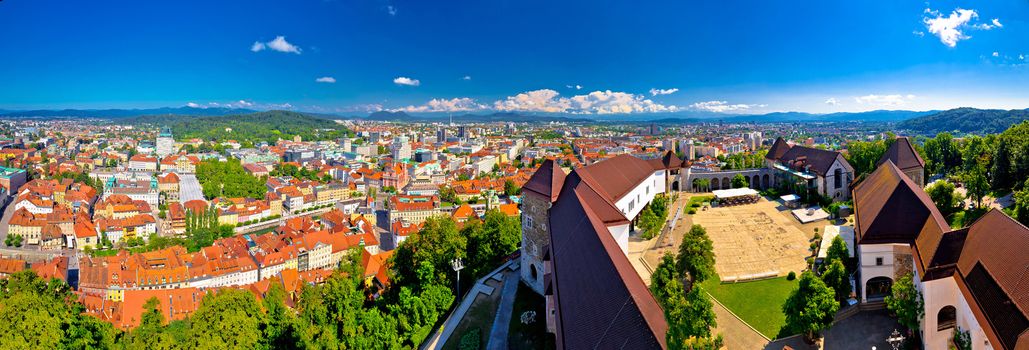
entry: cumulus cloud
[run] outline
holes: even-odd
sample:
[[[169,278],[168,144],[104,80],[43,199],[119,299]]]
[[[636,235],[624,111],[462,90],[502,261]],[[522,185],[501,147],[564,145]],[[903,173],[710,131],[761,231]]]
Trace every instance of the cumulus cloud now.
[[[906,104],[909,101],[915,99],[916,96],[911,94],[905,95],[896,94],[884,95],[870,94],[863,96],[855,97],[855,101],[860,104],[867,104],[875,106],[898,106]]]
[[[680,89],[676,88],[664,89],[659,89],[653,88],[649,90],[649,91],[652,96],[663,95],[667,95],[672,94],[678,91]]]
[[[999,52],[995,51],[992,54],[993,57],[999,57]]]
[[[185,105],[188,107],[195,108],[203,108],[205,107],[201,105],[193,102],[189,102]]]
[[[335,83],[336,81],[337,80],[333,77],[327,76],[323,77],[320,77],[314,80],[317,82],[322,83]]]
[[[825,104],[835,106],[839,104],[838,100],[835,98],[830,98],[824,101]]]
[[[582,85],[566,85],[566,88],[580,90],[583,88]]]
[[[468,98],[455,98],[451,99],[433,99],[422,105],[416,106],[409,106],[397,109],[393,111],[418,112],[461,112],[481,110],[487,108],[487,106],[477,103],[474,99]]]
[[[397,10],[395,6],[391,5],[388,5],[387,7],[387,11],[389,15],[394,16],[397,14]]]
[[[262,51],[268,49],[275,51],[289,53],[301,54],[301,48],[286,41],[285,37],[280,35],[268,42],[263,42],[257,41],[252,44],[251,51],[256,52]]]
[[[561,113],[592,114],[614,114],[656,112],[671,112],[680,110],[679,106],[658,104],[642,95],[608,90],[604,91],[595,91],[588,94],[568,97],[561,97],[558,92],[550,89],[541,89],[522,93],[494,102],[493,108],[502,111],[515,111]]]
[[[394,79],[393,82],[398,85],[414,86],[418,86],[420,85],[420,81],[419,80],[401,76]]]
[[[462,80],[469,80],[473,79],[469,76],[467,75],[463,77],[462,76]]]
[[[926,8],[924,12],[927,16],[923,16],[923,22],[930,33],[937,36],[943,44],[949,47],[955,47],[959,41],[971,38],[965,31],[969,29],[974,30],[990,30],[1003,27],[999,19],[995,18],[988,23],[972,23],[980,18],[976,10],[957,8],[948,15],[945,15],[939,11]]]
[[[765,105],[743,104],[730,104],[726,101],[704,101],[691,104],[689,107],[696,110],[720,113],[731,112],[746,111],[753,107],[762,107]]]

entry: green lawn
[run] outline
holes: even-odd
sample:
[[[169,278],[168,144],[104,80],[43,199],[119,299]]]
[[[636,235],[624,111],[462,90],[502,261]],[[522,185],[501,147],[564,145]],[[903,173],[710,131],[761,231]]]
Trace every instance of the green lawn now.
[[[723,284],[715,277],[705,282],[700,285],[723,305],[747,323],[770,339],[777,339],[780,335],[780,330],[785,323],[785,316],[781,309],[784,302],[791,292],[798,287],[797,280],[787,281],[785,277],[758,281]]]

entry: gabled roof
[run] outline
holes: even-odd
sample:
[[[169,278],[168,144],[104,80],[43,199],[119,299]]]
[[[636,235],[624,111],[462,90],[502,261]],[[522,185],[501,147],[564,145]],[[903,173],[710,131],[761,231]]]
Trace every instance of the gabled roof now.
[[[556,201],[562,185],[564,183],[566,175],[562,169],[551,159],[546,159],[541,164],[523,187],[523,190],[528,190],[544,196],[550,198],[551,202]]]
[[[655,170],[667,170],[680,169],[687,166],[687,162],[684,160],[677,157],[674,152],[669,150],[664,153],[661,158],[657,158],[648,160],[651,164]]]
[[[782,137],[778,137],[775,141],[766,155],[766,159],[779,160],[791,147]]]
[[[929,236],[921,237],[919,248],[923,259],[927,261],[932,258],[936,247],[943,232],[949,231],[949,225],[926,193],[896,167],[891,161],[887,161],[854,187],[855,219],[857,244],[873,244],[900,243],[913,244],[923,233]]]
[[[896,166],[902,170],[906,170],[917,167],[924,168],[926,164],[914,148],[907,137],[898,137],[890,146],[877,163],[877,166],[881,165],[888,160],[892,161]]]
[[[576,170],[584,180],[588,182],[592,188],[612,203],[616,202],[653,174],[655,170],[651,164],[647,161],[628,154],[621,154],[617,156]]]
[[[789,148],[778,160],[793,163],[807,167],[812,171],[822,176],[826,176],[833,163],[839,158],[848,170],[853,170],[849,164],[841,157],[839,152],[835,151],[831,151],[797,145]]]
[[[579,169],[569,174],[557,201],[551,209],[551,236],[550,255],[553,268],[550,279],[557,310],[557,336],[559,348],[601,348],[643,349],[666,348],[665,337],[668,327],[661,309],[607,228],[598,211],[610,210],[611,205],[579,177]]]

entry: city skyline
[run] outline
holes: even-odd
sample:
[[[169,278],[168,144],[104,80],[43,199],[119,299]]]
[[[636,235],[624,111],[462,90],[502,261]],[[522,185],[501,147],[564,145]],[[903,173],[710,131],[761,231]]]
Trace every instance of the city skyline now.
[[[1026,19],[1029,3],[1010,1],[977,4],[939,1],[902,3],[880,1],[854,6],[850,4],[798,3],[685,4],[666,2],[652,4],[508,2],[486,7],[472,2],[328,1],[191,4],[63,3],[8,1],[0,3],[0,30],[12,34],[0,49],[0,109],[146,108],[170,106],[229,107],[354,114],[383,110],[419,113],[513,111],[582,114],[657,113],[755,114],[782,111],[821,113],[866,111],[879,109],[928,110],[962,107],[1022,109],[1028,96],[1019,85],[1029,77]]]

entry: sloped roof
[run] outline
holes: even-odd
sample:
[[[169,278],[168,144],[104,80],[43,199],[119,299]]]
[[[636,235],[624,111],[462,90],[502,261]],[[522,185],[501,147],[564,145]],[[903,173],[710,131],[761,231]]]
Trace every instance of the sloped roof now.
[[[801,146],[797,145],[789,148],[778,160],[783,161],[799,163],[805,166],[809,166],[810,170],[820,175],[825,176],[836,159],[840,157],[840,153],[836,151],[831,151]],[[841,159],[844,165],[850,170],[853,170],[846,161]]]
[[[961,283],[971,298],[966,297],[978,321],[987,328],[992,343],[1001,344],[1003,349],[1029,349],[1029,253],[1029,229],[997,209],[993,209],[970,226],[963,250],[957,264],[962,277]]]
[[[656,170],[665,170],[680,169],[686,166],[686,161],[677,157],[674,152],[669,150],[664,153],[661,158],[649,159],[648,161],[652,166]]]
[[[649,162],[628,154],[621,154],[617,156],[576,170],[585,181],[589,182],[592,188],[612,203],[616,202],[653,174],[655,170]]]
[[[923,233],[935,236],[931,248],[929,238],[924,238],[920,248],[926,260],[931,259],[941,235],[949,229],[949,225],[926,193],[901,172],[891,161],[887,161],[854,187],[855,223],[858,244],[899,243],[914,244],[916,239]]]
[[[782,137],[778,137],[775,141],[766,155],[766,159],[779,160],[791,147]]]
[[[661,309],[595,210],[610,204],[579,177],[580,168],[569,175],[557,201],[551,209],[551,239],[550,252],[552,267],[551,281],[557,310],[557,336],[559,348],[595,348],[650,349],[666,347],[665,337],[668,327]]]
[[[566,177],[565,172],[550,159],[543,161],[527,182],[522,188],[550,198],[551,202],[556,201]]]
[[[906,170],[917,167],[924,168],[926,164],[914,148],[907,137],[898,137],[890,146],[877,163],[877,166],[881,165],[888,160],[892,161],[899,169]]]

